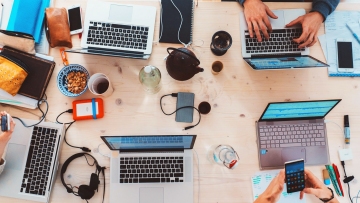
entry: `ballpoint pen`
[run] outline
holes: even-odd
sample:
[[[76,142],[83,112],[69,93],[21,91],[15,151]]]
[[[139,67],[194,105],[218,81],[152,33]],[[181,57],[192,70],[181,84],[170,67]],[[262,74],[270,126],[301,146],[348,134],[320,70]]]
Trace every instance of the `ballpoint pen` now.
[[[341,183],[340,179],[340,175],[337,167],[335,164],[332,164],[335,174],[337,182],[339,186],[341,193],[344,195],[343,189]]]
[[[348,115],[344,115],[344,126],[345,142],[346,144],[350,144],[350,130],[349,121],[349,117]]]
[[[349,29],[350,30],[352,34],[359,43],[360,43],[360,39],[358,35],[355,33],[350,24],[346,23],[348,24],[346,24]]]

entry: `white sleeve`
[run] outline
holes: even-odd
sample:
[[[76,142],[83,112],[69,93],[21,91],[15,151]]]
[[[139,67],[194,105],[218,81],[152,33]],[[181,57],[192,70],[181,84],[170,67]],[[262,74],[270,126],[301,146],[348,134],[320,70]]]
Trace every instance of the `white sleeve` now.
[[[7,160],[1,159],[3,162],[0,166],[0,175],[2,173],[5,167],[6,161]],[[0,162],[1,162],[1,161],[0,160]]]

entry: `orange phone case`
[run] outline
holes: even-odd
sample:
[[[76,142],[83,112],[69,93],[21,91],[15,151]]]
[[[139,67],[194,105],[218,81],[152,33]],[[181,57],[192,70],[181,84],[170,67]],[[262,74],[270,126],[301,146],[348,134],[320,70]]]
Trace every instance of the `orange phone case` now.
[[[73,101],[72,105],[73,107],[73,119],[76,120],[96,119],[104,117],[104,109],[103,100],[100,98],[92,98],[94,99],[79,100]],[[98,111],[97,113],[92,110],[96,108],[96,102],[98,107]],[[80,108],[80,107],[76,106],[78,105],[80,104],[84,104],[84,106]],[[80,115],[79,112],[81,109],[82,113]],[[85,109],[85,114],[84,112]]]

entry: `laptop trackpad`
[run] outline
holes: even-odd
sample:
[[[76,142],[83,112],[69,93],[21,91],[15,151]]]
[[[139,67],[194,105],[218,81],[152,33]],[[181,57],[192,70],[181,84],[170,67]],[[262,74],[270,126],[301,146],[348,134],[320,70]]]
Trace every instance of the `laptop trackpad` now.
[[[284,28],[285,26],[285,24],[284,11],[280,10],[272,10],[274,14],[279,18],[275,19],[274,19],[270,17],[268,17],[272,26],[272,28]]]
[[[6,168],[12,169],[15,170],[21,170],[23,165],[24,157],[25,152],[26,154],[26,146],[22,145],[9,143],[8,146],[6,154]]]
[[[112,20],[126,22],[131,22],[132,20],[133,7],[131,6],[121,5],[117,5],[113,4],[110,6],[109,19],[110,20]]]
[[[141,188],[139,189],[140,197],[140,203],[163,203],[164,201],[164,188],[158,187],[154,188]]]
[[[304,159],[305,163],[306,161],[306,150],[307,149],[298,147],[299,148],[286,148],[282,150],[282,159],[284,163],[290,161],[298,159]]]

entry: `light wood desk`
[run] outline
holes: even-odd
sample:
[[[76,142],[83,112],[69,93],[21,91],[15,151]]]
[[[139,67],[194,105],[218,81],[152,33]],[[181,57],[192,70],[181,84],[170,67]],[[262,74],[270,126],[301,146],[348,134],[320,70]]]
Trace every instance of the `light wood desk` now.
[[[194,163],[194,202],[198,202],[198,179],[200,179],[200,202],[209,203],[223,202],[228,203],[244,203],[253,202],[250,177],[259,169],[256,143],[255,122],[260,116],[268,102],[332,99],[343,99],[326,118],[343,126],[343,115],[350,114],[351,136],[351,145],[355,159],[347,162],[347,173],[359,179],[360,155],[360,127],[356,124],[360,123],[360,78],[332,78],[328,77],[326,68],[295,70],[263,71],[253,71],[241,58],[239,18],[240,5],[235,2],[199,2],[199,6],[195,8],[193,35],[194,45],[203,45],[199,47],[194,46],[196,55],[205,71],[184,82],[174,81],[167,73],[164,59],[167,47],[180,47],[180,45],[154,43],[153,52],[149,60],[140,60],[77,54],[68,54],[69,63],[82,64],[92,74],[100,72],[109,76],[115,90],[111,97],[105,98],[105,117],[101,119],[76,122],[68,131],[67,139],[72,145],[89,147],[101,165],[109,166],[109,160],[98,153],[96,149],[102,142],[100,135],[138,135],[161,134],[197,134],[197,139],[194,147],[200,158],[200,178],[197,171],[197,162]],[[160,109],[159,100],[162,95],[181,91],[189,91],[195,93],[195,105],[207,100],[212,106],[211,113],[203,116],[200,125],[188,131],[181,131],[188,124],[174,122],[174,116],[164,116]],[[51,50],[50,54],[56,58],[56,67],[47,91],[48,100],[50,107],[47,119],[53,122],[59,113],[71,108],[72,98],[66,97],[59,92],[56,85],[56,75],[63,67],[58,48]],[[240,165],[232,171],[220,165],[211,164],[206,155],[211,145],[226,143],[232,145],[240,156]],[[138,79],[138,74],[141,68],[149,64],[158,67],[162,73],[162,89],[157,95],[148,95],[143,91]],[[74,185],[89,184],[90,174],[94,168],[87,165],[85,160],[79,159],[69,165],[65,178],[66,182]],[[213,55],[209,48],[211,37],[217,30],[225,30],[232,35],[233,45],[225,55],[220,57]],[[327,123],[331,161],[338,165],[342,177],[343,173],[337,153],[344,143],[342,131],[334,123]],[[79,198],[66,192],[60,181],[59,172],[52,192],[51,203],[71,202],[85,202]],[[309,11],[312,3],[268,3],[271,9],[284,8],[304,8]],[[24,109],[20,110],[0,103],[0,107],[15,116],[38,119]],[[61,152],[60,167],[68,157],[81,151],[68,147],[64,142]],[[55,1],[55,7],[65,7],[79,2],[83,9],[83,16],[86,11],[86,0]],[[159,3],[155,1],[138,2],[131,1],[138,4],[153,5],[158,8],[154,40],[158,40],[159,22]],[[217,60],[223,61],[224,69],[219,75],[214,76],[210,70],[211,64]],[[169,112],[175,110],[176,98],[164,98],[164,110]],[[311,49],[311,55],[325,62],[320,45],[316,43]],[[360,4],[347,3],[338,5],[338,10],[349,10],[360,9]],[[351,195],[355,196],[360,188],[360,182],[355,180],[351,184]],[[109,202],[109,167],[106,171],[106,193],[105,202]],[[101,202],[103,185],[89,202]],[[322,180],[321,170],[324,166],[308,167]],[[24,202],[26,201],[0,197],[0,202]],[[77,99],[88,99],[94,96],[88,91]],[[71,114],[61,116],[61,121],[71,121]],[[80,41],[76,35],[72,39],[75,47],[80,45]],[[307,202],[321,202],[314,197],[307,196]],[[108,153],[107,147],[103,145],[99,148],[102,153]],[[339,197],[340,202],[348,202],[348,197]],[[324,34],[323,25],[318,34]],[[198,119],[195,112],[194,121]],[[30,112],[39,115],[38,111]]]

